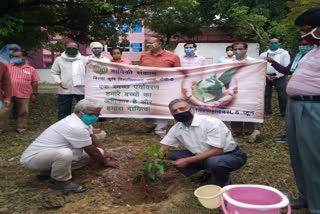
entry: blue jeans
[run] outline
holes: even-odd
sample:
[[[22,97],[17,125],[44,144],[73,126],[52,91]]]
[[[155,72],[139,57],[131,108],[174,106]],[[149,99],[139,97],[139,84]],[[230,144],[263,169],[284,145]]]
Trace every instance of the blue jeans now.
[[[228,152],[218,156],[213,156],[203,160],[189,164],[186,168],[177,168],[180,172],[187,176],[189,176],[201,170],[205,170],[211,174],[210,183],[221,186],[223,186],[227,184],[229,180],[230,172],[234,171],[241,168],[245,164],[248,156],[237,147],[234,151]],[[193,156],[196,154],[194,154],[187,150],[171,150],[169,160],[176,160]]]
[[[265,113],[270,114],[272,113],[271,105],[272,91],[272,87],[275,86],[278,96],[278,100],[280,112],[282,117],[286,116],[285,115],[286,108],[287,102],[286,86],[287,84],[286,77],[284,76],[271,81],[270,80],[266,80],[265,93]]]
[[[72,108],[73,98],[75,98],[76,102],[80,101],[80,100],[84,99],[84,95],[72,94],[58,94],[58,120],[60,120],[66,117],[71,114]]]

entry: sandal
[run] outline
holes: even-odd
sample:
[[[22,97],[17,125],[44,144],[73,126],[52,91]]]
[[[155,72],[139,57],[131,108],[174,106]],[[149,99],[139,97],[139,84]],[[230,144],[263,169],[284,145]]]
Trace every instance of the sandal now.
[[[85,187],[73,182],[69,181],[57,181],[52,179],[49,183],[49,187],[56,190],[61,190],[64,194],[75,193],[80,193],[84,192],[88,190],[89,189]]]

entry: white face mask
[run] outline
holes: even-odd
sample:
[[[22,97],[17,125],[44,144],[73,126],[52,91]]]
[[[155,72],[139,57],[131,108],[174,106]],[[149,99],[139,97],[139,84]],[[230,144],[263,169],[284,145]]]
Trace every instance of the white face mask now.
[[[311,44],[318,44],[320,40],[320,37],[317,37],[314,33],[317,29],[318,31],[318,27],[315,28],[309,32],[301,36],[301,38],[307,41]]]

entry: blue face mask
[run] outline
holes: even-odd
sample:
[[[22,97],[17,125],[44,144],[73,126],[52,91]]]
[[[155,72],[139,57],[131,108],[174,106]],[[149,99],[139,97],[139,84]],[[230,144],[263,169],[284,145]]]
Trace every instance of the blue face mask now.
[[[24,63],[24,60],[21,58],[13,58],[12,57],[11,62],[15,64],[20,64]]]
[[[187,55],[193,55],[194,53],[194,49],[186,49],[184,50],[186,54]]]
[[[90,115],[86,113],[82,112],[81,111],[82,115],[81,119],[86,125],[90,125],[97,121],[99,117],[95,115]]]
[[[246,53],[245,51],[240,50],[236,50],[235,49],[234,54],[238,60],[238,58],[240,58],[244,57]]]

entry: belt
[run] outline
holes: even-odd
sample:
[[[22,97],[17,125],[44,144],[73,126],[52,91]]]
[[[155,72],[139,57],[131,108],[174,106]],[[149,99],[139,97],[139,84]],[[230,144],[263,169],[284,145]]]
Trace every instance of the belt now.
[[[235,152],[239,150],[240,149],[238,145],[234,150],[227,152],[223,153],[226,154],[227,154]]]
[[[320,96],[290,96],[291,99],[299,101],[320,101]]]

